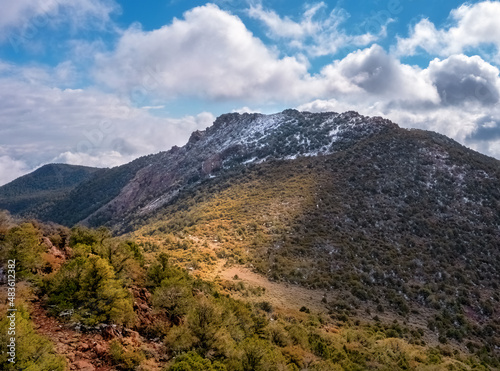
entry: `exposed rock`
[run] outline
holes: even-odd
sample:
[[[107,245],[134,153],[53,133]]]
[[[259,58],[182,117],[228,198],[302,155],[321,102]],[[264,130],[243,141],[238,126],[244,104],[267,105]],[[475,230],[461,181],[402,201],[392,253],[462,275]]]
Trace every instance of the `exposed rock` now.
[[[221,154],[215,154],[204,161],[202,165],[202,171],[204,175],[205,175],[209,174],[215,170],[221,169],[220,168],[222,164],[222,159],[220,155]]]
[[[129,329],[124,329],[123,334],[125,337],[130,338],[137,342],[140,342],[141,340],[140,334],[136,331]]]
[[[64,252],[55,246],[53,244],[51,240],[47,237],[42,237],[42,241],[45,246],[46,246],[47,250],[47,252],[55,258],[61,261],[63,261],[67,258]]]
[[[82,352],[86,352],[90,349],[90,345],[88,343],[84,342],[85,343],[81,343],[78,347],[78,350]]]
[[[196,130],[191,135],[189,139],[188,144],[193,144],[201,140],[205,133],[204,131]]]
[[[93,371],[95,370],[95,366],[94,366],[89,362],[85,360],[79,360],[74,362],[74,367],[75,365],[76,370],[85,371]]]
[[[70,225],[81,222],[93,225],[107,224],[119,230],[129,227],[138,215],[142,216],[150,214],[169,202],[187,187],[194,186],[212,176],[217,176],[217,172],[275,159],[292,159],[296,157],[306,157],[336,153],[353,146],[360,141],[390,130],[397,130],[398,126],[388,120],[366,117],[354,112],[342,114],[331,112],[321,113],[299,112],[295,110],[287,110],[280,113],[270,115],[234,113],[223,115],[216,119],[213,125],[204,131],[195,131],[185,146],[138,159],[126,165],[101,171],[89,180],[83,183],[65,199],[55,201],[52,209],[44,211],[48,216],[39,215],[43,218],[58,216],[55,221],[63,224]],[[94,189],[102,189],[99,193],[94,192],[90,193]]]
[[[121,337],[122,335],[118,328],[116,326],[110,325],[106,325],[101,328],[101,333],[102,337],[106,340],[110,340],[115,338],[117,337]]]
[[[108,353],[108,351],[106,347],[101,343],[96,343],[95,345],[94,343],[93,349],[98,356],[102,357],[107,355]]]

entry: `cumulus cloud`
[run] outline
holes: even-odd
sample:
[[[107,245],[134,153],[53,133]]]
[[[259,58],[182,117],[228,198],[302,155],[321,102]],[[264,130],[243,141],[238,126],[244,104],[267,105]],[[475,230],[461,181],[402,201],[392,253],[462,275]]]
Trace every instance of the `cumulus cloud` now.
[[[237,113],[243,114],[246,113],[262,113],[260,109],[255,109],[245,106],[243,107],[237,108],[232,110],[232,112]]]
[[[163,117],[173,99],[185,105],[192,98],[205,104],[220,103],[229,110],[249,112],[253,106],[266,113],[272,107],[287,108],[292,105],[311,111],[358,111],[363,114],[388,117],[404,127],[415,127],[438,131],[485,153],[500,157],[500,81],[498,69],[478,56],[471,57],[461,54],[448,55],[432,60],[427,67],[412,66],[401,62],[395,53],[389,53],[376,44],[357,50],[325,66],[315,74],[310,73],[308,59],[300,54],[303,45],[312,44],[312,54],[333,53],[346,40],[353,45],[370,45],[372,39],[354,41],[341,30],[344,15],[336,10],[324,18],[325,5],[320,3],[307,9],[302,19],[296,22],[255,5],[249,13],[266,24],[270,37],[289,41],[299,54],[293,57],[285,57],[253,35],[239,18],[211,4],[194,8],[161,29],[145,31],[136,25],[120,33],[115,46],[110,49],[102,42],[71,42],[72,50],[76,60],[91,62],[95,86],[75,89],[84,78],[81,63],[64,61],[53,67],[32,64],[21,67],[0,61],[0,182],[5,182],[46,162],[62,162],[94,166],[116,166],[140,156],[184,144],[192,131],[205,128],[213,122],[215,116],[206,112],[175,119]],[[452,29],[438,30],[429,21],[418,23],[409,39],[418,34],[423,45],[435,51],[450,48]],[[0,29],[16,23],[6,19],[20,19],[22,5],[36,0],[22,0],[8,9],[10,16],[0,15]],[[466,19],[477,4],[461,7],[452,14],[460,27],[473,27]],[[110,10],[100,14],[89,10],[86,14],[105,20]],[[93,0],[79,0],[78,4],[114,4]],[[413,47],[406,48],[401,38],[399,47],[411,51]],[[331,49],[322,52],[319,48],[326,45]],[[327,41],[337,34],[340,40]],[[488,1],[481,6],[493,6]],[[88,57],[97,53],[95,60]],[[491,24],[493,34],[496,26]]]
[[[417,128],[439,132],[452,138],[462,143],[467,144],[468,138],[477,128],[477,121],[481,114],[479,110],[472,111],[458,110],[454,107],[450,107],[436,106],[432,109],[409,109],[396,106],[392,106],[382,102],[377,102],[371,105],[361,101],[357,102],[347,102],[334,99],[327,100],[316,100],[300,105],[297,109],[313,112],[323,112],[328,111],[341,112],[352,110],[359,112],[364,115],[371,116],[381,116],[390,119],[402,127],[409,128]]]
[[[399,100],[432,102],[439,99],[435,88],[418,68],[402,64],[377,45],[350,54],[345,58],[324,67],[319,73],[312,75],[308,72],[309,63],[301,57],[280,57],[260,40],[252,35],[239,18],[224,11],[213,5],[205,5],[186,12],[183,19],[177,19],[171,24],[152,31],[144,31],[137,26],[125,31],[114,50],[108,53],[98,53],[94,74],[97,80],[109,88],[122,92],[130,92],[134,95],[168,98],[193,97],[214,101],[227,100],[249,103],[274,102],[293,104],[334,94],[364,94],[393,96]],[[305,21],[296,27],[289,21],[277,20],[276,31],[281,21],[290,23],[285,29],[281,30],[281,35],[306,35],[322,29]],[[319,4],[304,16],[308,19],[323,5]]]
[[[111,167],[118,166],[131,161],[135,159],[138,156],[125,155],[117,151],[105,151],[96,155],[92,155],[88,153],[82,152],[72,152],[68,151],[60,154],[51,161],[49,162],[58,163],[66,163],[76,165],[80,165],[98,167]]]
[[[375,41],[385,34],[385,25],[380,25],[381,29],[379,34],[368,33],[351,35],[346,32],[341,26],[348,19],[348,14],[339,8],[336,8],[325,16],[320,14],[328,6],[323,2],[312,5],[308,5],[300,21],[296,22],[288,17],[283,17],[272,10],[268,10],[263,8],[262,4],[252,5],[248,11],[249,16],[262,22],[268,29],[268,37],[278,40],[283,39],[288,41],[290,47],[304,52],[311,56],[315,57],[334,54],[340,49],[346,46],[365,46]]]
[[[493,139],[500,139],[500,119],[491,115],[486,115],[477,120],[477,127],[475,131],[469,135],[467,139],[474,141],[483,141]]]
[[[496,139],[485,141],[466,141],[466,145],[472,149],[479,152],[498,159],[500,158],[500,140]]]
[[[478,55],[470,57],[463,55],[454,55],[444,60],[434,59],[430,64],[428,68],[428,74],[438,90],[442,103],[446,105],[461,105],[468,102],[481,104],[487,106],[498,103],[500,95],[500,88],[499,69],[482,60]]]
[[[184,13],[184,19],[175,19],[172,24],[153,31],[144,31],[136,26],[125,31],[114,52],[97,56],[95,73],[96,79],[107,86],[120,91],[129,91],[138,90],[165,97],[191,96],[215,100],[244,98],[250,100],[254,98],[265,99],[282,95],[286,97],[297,96],[300,86],[296,83],[290,86],[289,81],[299,82],[308,75],[306,63],[293,57],[280,58],[257,38],[251,34],[239,18],[221,10],[217,6],[209,4]]]
[[[497,112],[480,117],[476,122],[476,126],[473,132],[470,133],[465,139],[465,143],[472,148],[480,152],[485,153],[497,158],[500,158],[500,113],[498,109]]]
[[[450,13],[450,20],[453,26],[445,28],[439,29],[428,19],[423,19],[410,30],[410,36],[407,38],[399,38],[395,50],[398,55],[414,55],[420,51],[424,51],[430,54],[442,56],[448,56],[454,54],[458,54],[472,48],[476,48],[483,45],[494,45],[499,52],[500,48],[500,8],[500,2],[496,1],[485,1],[474,4],[465,4],[454,10]]]
[[[499,70],[478,56],[454,55],[442,60],[437,58],[431,61],[428,67],[424,69],[402,63],[376,44],[368,48],[354,52],[326,67],[321,72],[321,81],[327,86],[324,90],[334,97],[342,95],[342,101],[353,102],[361,100],[365,106],[376,103],[378,107],[405,109],[412,111],[427,111],[449,106],[459,106],[466,110],[484,109],[484,106],[494,106],[500,100],[500,83]],[[332,101],[338,102],[338,97]]]
[[[437,103],[439,99],[435,88],[427,76],[421,69],[400,63],[397,59],[387,53],[379,46],[375,44],[369,48],[351,53],[343,59],[325,67],[321,72],[328,89],[333,93],[338,89],[339,93],[351,95],[355,99],[361,99],[373,102],[382,100],[387,103],[398,104],[420,104]]]
[[[331,80],[346,86],[351,86],[350,90],[345,88],[342,95],[336,94],[334,98],[316,99],[299,106],[298,109],[315,112],[328,111],[342,112],[348,110],[354,110],[366,115],[387,117],[404,127],[437,131],[482,152],[499,158],[500,150],[494,146],[500,142],[500,108],[498,104],[500,93],[500,78],[498,69],[477,56],[454,55],[442,60],[434,59],[427,68],[421,69],[403,64],[377,46],[352,53],[341,60],[326,68]],[[358,90],[352,88],[353,84]]]

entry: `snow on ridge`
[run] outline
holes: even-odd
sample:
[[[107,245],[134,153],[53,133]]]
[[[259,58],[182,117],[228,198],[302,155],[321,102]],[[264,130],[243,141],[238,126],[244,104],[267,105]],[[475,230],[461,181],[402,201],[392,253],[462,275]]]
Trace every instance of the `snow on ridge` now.
[[[255,157],[251,157],[253,158],[247,160],[242,163],[242,164],[246,164],[251,163],[257,160],[259,158]]]
[[[386,120],[371,119],[355,112],[335,113],[313,113],[289,110],[268,115],[241,115],[231,116],[214,131],[209,130],[207,134],[199,144],[199,148],[212,154],[221,153],[233,147],[239,156],[247,157],[241,164],[255,163],[260,158],[262,163],[267,157],[277,159],[294,159],[298,157],[316,156],[320,154],[330,154],[338,151],[340,147],[334,144],[341,141],[345,143],[356,141],[362,137],[373,134],[386,124]]]
[[[264,138],[269,135],[269,131],[277,128],[282,125],[282,124],[286,116],[281,113],[269,115],[263,115],[258,117],[248,126],[243,128],[239,142],[242,143],[247,143],[251,141],[250,138],[254,136],[255,134],[260,133],[262,134],[259,139]]]

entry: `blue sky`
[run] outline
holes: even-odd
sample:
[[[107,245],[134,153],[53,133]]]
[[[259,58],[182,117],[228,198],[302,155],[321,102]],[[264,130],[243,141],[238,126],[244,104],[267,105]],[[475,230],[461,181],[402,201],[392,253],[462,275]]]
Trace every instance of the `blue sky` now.
[[[221,113],[254,111],[272,113],[289,107],[312,111],[335,111],[356,110],[363,114],[384,116],[404,127],[414,127],[437,131],[483,153],[500,159],[500,23],[500,1],[457,1],[399,0],[316,2],[291,1],[221,0],[210,2],[171,0],[150,0],[145,3],[128,0],[19,0],[14,2],[4,2],[0,16],[0,185],[45,163],[60,162],[96,166],[115,166],[145,154],[157,152],[185,142],[193,130],[206,128]]]

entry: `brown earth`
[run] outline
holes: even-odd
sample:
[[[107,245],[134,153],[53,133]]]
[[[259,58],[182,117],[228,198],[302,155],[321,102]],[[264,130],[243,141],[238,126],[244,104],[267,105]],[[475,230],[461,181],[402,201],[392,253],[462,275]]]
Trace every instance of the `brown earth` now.
[[[42,308],[38,302],[31,303],[31,316],[35,326],[36,331],[40,334],[47,337],[54,343],[56,352],[65,357],[70,370],[101,371],[107,371],[114,369],[109,363],[109,347],[107,343],[100,334],[85,334],[76,331],[60,323],[54,318],[47,315],[46,311]]]
[[[146,349],[152,357],[141,364],[147,369],[152,371],[161,369],[165,361],[162,356],[165,354],[164,347],[161,343],[145,340],[137,331],[127,328],[108,325],[97,331],[85,333],[76,330],[60,322],[54,317],[50,317],[38,301],[33,300],[30,305],[31,318],[37,332],[51,340],[54,344],[56,353],[65,357],[69,370],[94,371],[105,371],[116,370],[110,355],[110,342],[114,339],[119,339],[122,345],[131,346],[136,349]],[[145,289],[133,288],[134,302],[134,308],[138,316],[137,324],[145,326],[155,321],[151,315],[151,309],[147,304],[147,293]]]

